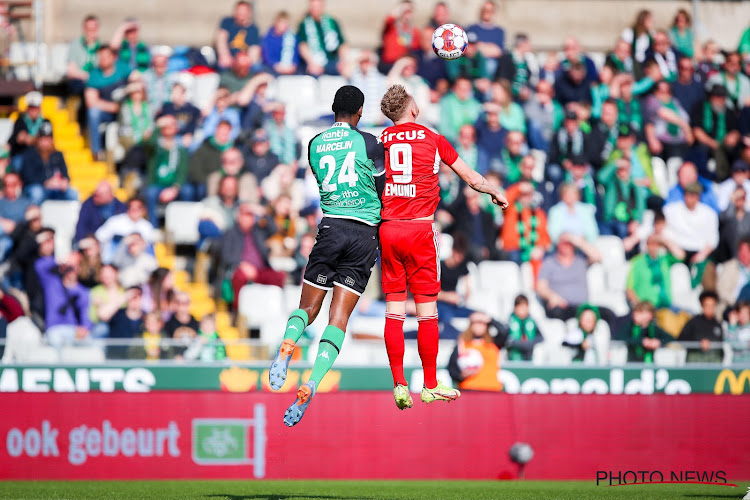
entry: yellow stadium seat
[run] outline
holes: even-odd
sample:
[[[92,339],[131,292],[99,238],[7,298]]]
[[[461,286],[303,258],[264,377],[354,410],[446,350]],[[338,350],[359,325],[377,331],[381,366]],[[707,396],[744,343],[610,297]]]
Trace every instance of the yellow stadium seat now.
[[[65,139],[59,138],[55,138],[54,142],[56,149],[62,152],[73,151],[83,151],[87,153],[91,159],[91,152],[87,150],[84,150],[84,141],[82,137],[78,136],[79,137]]]
[[[185,285],[189,282],[189,275],[187,271],[183,270],[175,270],[173,272],[174,284],[176,288],[183,290],[185,289]]]

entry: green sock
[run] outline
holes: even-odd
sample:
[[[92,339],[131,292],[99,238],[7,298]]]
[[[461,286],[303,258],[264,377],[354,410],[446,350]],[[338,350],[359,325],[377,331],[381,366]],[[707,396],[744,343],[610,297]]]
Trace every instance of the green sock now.
[[[334,326],[328,325],[324,331],[320,342],[317,356],[313,366],[310,378],[318,385],[327,372],[329,371],[338,355],[346,333]]]
[[[303,309],[298,309],[292,312],[288,320],[284,337],[284,340],[289,339],[293,340],[295,343],[299,340],[308,324],[308,315]]]

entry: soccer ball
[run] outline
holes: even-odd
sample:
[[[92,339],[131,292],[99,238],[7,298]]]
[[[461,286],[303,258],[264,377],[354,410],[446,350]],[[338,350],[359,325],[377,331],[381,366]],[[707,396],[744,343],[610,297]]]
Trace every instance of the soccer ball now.
[[[480,370],[484,364],[484,359],[481,353],[477,349],[467,348],[462,354],[458,356],[458,366],[461,371],[467,370]]]
[[[435,53],[441,58],[447,60],[453,60],[462,56],[468,44],[468,38],[466,33],[460,26],[453,24],[444,24],[437,28],[432,35],[432,46]]]

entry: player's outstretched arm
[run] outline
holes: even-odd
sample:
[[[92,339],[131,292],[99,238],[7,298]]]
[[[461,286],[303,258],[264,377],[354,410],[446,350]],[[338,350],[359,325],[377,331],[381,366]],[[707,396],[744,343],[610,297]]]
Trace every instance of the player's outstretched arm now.
[[[508,203],[507,199],[499,189],[488,181],[480,174],[470,167],[459,157],[452,165],[449,165],[453,171],[473,189],[479,192],[489,194],[492,198],[493,203],[499,206],[504,210],[508,207]]]

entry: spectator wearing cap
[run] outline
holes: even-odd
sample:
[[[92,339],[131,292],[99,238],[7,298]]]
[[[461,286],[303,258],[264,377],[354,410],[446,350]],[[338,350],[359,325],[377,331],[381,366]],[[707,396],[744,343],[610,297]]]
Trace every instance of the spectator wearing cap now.
[[[253,135],[250,150],[245,153],[245,167],[246,171],[254,175],[259,184],[281,163],[279,159],[270,149],[270,144],[268,135],[266,131],[262,129],[257,129]]]
[[[597,207],[597,193],[591,166],[584,155],[576,155],[571,158],[571,167],[565,173],[564,178],[564,182],[575,186],[579,191],[581,202]]]
[[[496,16],[496,3],[492,0],[486,0],[481,4],[479,16],[479,22],[470,26],[467,30],[467,34],[472,33],[476,35],[478,48],[485,59],[486,70],[489,75],[494,75],[498,64],[497,61],[504,54],[505,40],[505,30],[495,22]]]
[[[101,124],[114,121],[119,110],[119,104],[113,95],[117,89],[124,85],[128,78],[129,70],[127,65],[118,61],[115,51],[107,45],[102,45],[97,52],[98,64],[89,74],[84,94],[87,113],[87,120],[89,132],[90,146],[94,155],[98,156],[102,149],[101,131],[99,128]]]
[[[654,92],[646,99],[644,113],[645,123],[645,133],[649,147],[651,153],[665,160],[674,157],[684,158],[693,142],[693,134],[688,113],[673,96],[670,84],[666,81],[660,81],[655,85]]]
[[[201,111],[191,103],[187,99],[185,86],[181,83],[175,83],[172,87],[169,101],[164,104],[159,115],[172,115],[176,118],[178,126],[178,139],[185,148],[191,149],[193,142],[193,138],[199,123],[202,119]]]
[[[280,11],[275,17],[274,22],[272,26],[264,37],[261,43],[261,49],[263,65],[270,70],[276,75],[288,75],[296,73],[299,63],[299,53],[297,45],[297,38],[291,27],[289,14],[285,11]]]
[[[44,121],[41,113],[42,95],[39,91],[31,91],[25,95],[25,100],[27,107],[26,111],[22,112],[14,122],[12,131],[8,143],[10,150],[10,157],[19,159],[14,161],[14,166],[18,167],[20,160],[21,155],[33,145]]]
[[[74,242],[77,242],[87,236],[92,235],[111,217],[126,212],[126,205],[116,198],[113,193],[111,184],[106,180],[100,182],[96,187],[93,194],[82,203],[75,231]]]
[[[33,146],[24,152],[22,157],[20,174],[24,185],[24,194],[36,205],[40,205],[45,199],[66,200],[77,200],[78,196],[77,192],[70,187],[70,181],[64,157],[61,152],[55,149],[52,134],[52,125],[49,121],[45,120],[40,127],[37,138]]]
[[[487,171],[493,171],[500,172],[502,168],[502,154],[508,133],[501,125],[498,113],[488,113],[484,112],[480,117],[474,126],[476,133],[476,138],[478,151],[477,156],[477,170],[484,175]]]
[[[309,0],[309,10],[298,27],[297,36],[299,43],[299,51],[304,64],[305,73],[315,76],[323,74],[334,75],[343,73],[340,62],[346,61],[347,49],[344,36],[338,21],[324,12],[324,0]]]
[[[230,123],[232,128],[230,138],[233,142],[238,137],[241,130],[241,120],[240,113],[237,108],[231,106],[232,101],[229,89],[220,87],[216,92],[214,100],[214,104],[212,108],[205,117],[202,129],[203,133],[203,137],[212,137],[215,133],[219,123],[224,120]]]
[[[737,159],[732,166],[732,176],[719,184],[715,188],[715,192],[717,200],[717,204],[720,211],[726,211],[732,204],[731,202],[738,188],[743,188],[746,193],[750,193],[750,164],[741,159]],[[746,200],[745,210],[750,210],[750,200]]]
[[[726,55],[722,71],[717,73],[710,77],[706,83],[707,88],[717,85],[721,85],[727,90],[727,96],[726,107],[737,112],[742,108],[750,106],[750,77],[742,73],[742,56],[737,52],[731,52]]]
[[[379,69],[381,73],[388,73],[394,63],[399,59],[419,49],[420,37],[420,31],[413,22],[414,10],[414,4],[408,0],[403,0],[394,7],[386,18],[382,33],[382,51]]]
[[[275,102],[271,110],[271,118],[265,121],[263,128],[268,133],[271,152],[277,156],[282,163],[289,165],[297,165],[301,149],[294,129],[286,124],[286,105],[282,102]]]
[[[58,349],[67,346],[86,341],[89,336],[92,326],[89,314],[89,291],[78,282],[76,266],[67,264],[57,265],[53,255],[40,257],[34,264],[43,291],[45,307],[45,326],[47,339],[50,345]]]
[[[358,63],[351,72],[350,83],[361,90],[365,96],[365,100],[361,120],[362,126],[368,126],[381,125],[385,123],[385,118],[380,109],[380,99],[387,89],[387,81],[385,76],[378,71],[377,66],[377,56],[371,51],[365,50],[359,55]],[[397,62],[389,64],[389,68],[399,66],[403,66],[406,62]]]
[[[147,169],[145,195],[150,221],[155,228],[158,224],[158,218],[157,207],[178,199],[182,201],[190,201],[194,199],[194,189],[187,183],[188,157],[188,151],[180,145],[176,137],[177,131],[177,122],[173,115],[165,115],[157,120],[158,134],[153,134],[149,140],[143,143],[147,156]]]
[[[168,62],[173,50],[169,47],[165,47],[153,52],[150,67],[142,73],[142,81],[145,86],[145,90],[151,110],[155,113],[161,112],[163,105],[170,100],[171,91],[176,79],[173,73],[170,73],[168,69]]]
[[[602,234],[614,235],[624,239],[634,235],[637,237],[637,233],[643,218],[643,213],[646,208],[646,191],[638,186],[631,177],[631,165],[629,161],[623,158],[608,165],[598,172],[597,180],[604,189],[602,208],[602,222],[600,226]]]
[[[561,128],[565,112],[563,108],[554,98],[554,88],[547,80],[540,80],[536,86],[536,90],[525,102],[523,106],[524,113],[528,121],[528,138],[529,146],[533,149],[544,151],[549,151],[550,145],[554,137],[555,132]]]
[[[458,137],[458,133],[461,126],[475,123],[482,110],[482,106],[478,100],[474,98],[473,94],[471,81],[467,78],[463,77],[459,77],[455,82],[453,86],[452,91],[440,99],[441,120],[438,124],[438,131],[454,144]]]
[[[211,174],[220,170],[222,154],[229,149],[233,147],[233,142],[231,138],[232,125],[227,121],[221,121],[218,125],[214,135],[205,139],[201,145],[191,156],[189,161],[187,179],[190,184],[193,191],[193,199],[190,201],[199,201],[206,197],[207,191],[207,183],[208,179]]]
[[[67,58],[66,75],[68,79],[70,91],[77,96],[83,94],[85,84],[89,77],[89,73],[93,70],[96,65],[97,52],[101,44],[99,37],[100,24],[96,15],[88,15],[83,19],[82,26],[82,33],[80,37],[73,39],[69,46]]]
[[[509,51],[504,52],[498,60],[497,68],[494,80],[505,79],[512,82],[512,90],[514,97],[520,98],[523,102],[527,101],[536,85],[540,82],[540,67],[532,48],[532,45],[527,34],[523,33],[519,33],[515,35],[513,46]]]
[[[540,205],[533,184],[527,181],[519,181],[517,185],[517,194],[505,214],[501,234],[501,239],[503,243],[503,250],[510,253],[510,259],[518,264],[525,262],[531,262],[537,272],[542,260],[551,245],[550,237],[547,231],[547,217]]]
[[[599,234],[595,216],[596,206],[581,201],[579,188],[574,184],[566,183],[560,187],[560,201],[549,210],[548,219],[548,231],[552,242],[556,244],[564,233],[574,237],[581,237],[591,244],[595,241]]]
[[[739,241],[745,236],[750,234],[750,213],[747,202],[748,195],[746,189],[739,184],[734,190],[730,198],[728,207],[719,215],[719,246],[715,252],[714,257],[718,263],[722,263],[729,259],[736,257]]]
[[[696,73],[694,64],[691,58],[683,56],[679,58],[677,79],[671,83],[674,97],[688,113],[695,109],[696,105],[705,99],[705,89],[699,77]]]
[[[154,131],[154,111],[146,97],[145,86],[142,81],[133,81],[127,85],[125,89],[126,97],[121,103],[118,115],[119,132],[119,141],[125,150],[129,149],[134,145],[148,139]]]
[[[678,338],[679,341],[700,342],[700,348],[689,348],[687,355],[687,362],[702,362],[717,363],[721,362],[723,357],[721,348],[711,347],[712,343],[722,342],[724,338],[723,330],[717,315],[718,296],[714,291],[705,291],[700,294],[701,314],[695,316],[686,323]]]
[[[715,289],[715,270],[713,266],[708,266],[710,257],[718,245],[719,237],[718,217],[716,212],[710,207],[700,201],[700,196],[703,191],[703,186],[695,181],[684,188],[684,201],[668,203],[663,209],[667,224],[665,234],[686,252],[685,260],[693,270],[693,281],[694,287],[703,280],[705,289]],[[708,272],[703,272],[709,267]]]
[[[556,132],[552,139],[547,160],[547,164],[545,172],[545,177],[552,182],[557,185],[562,182],[564,174],[572,165],[570,158],[574,156],[579,156],[584,154],[584,142],[585,138],[580,126],[578,115],[573,109],[566,109],[561,128]]]
[[[234,7],[233,16],[225,17],[221,20],[216,37],[216,45],[219,67],[228,68],[232,63],[232,58],[241,52],[247,53],[253,61],[259,61],[259,46],[260,40],[258,28],[253,21],[253,11],[250,1],[238,1]]]
[[[100,243],[102,250],[103,262],[110,263],[119,245],[124,238],[129,235],[136,232],[142,235],[142,236],[150,246],[154,241],[154,227],[146,218],[146,206],[143,200],[136,198],[131,198],[127,203],[127,208],[126,212],[109,217],[101,227],[96,231],[95,236]]]
[[[140,32],[140,25],[136,19],[131,17],[126,19],[115,31],[110,42],[110,46],[117,49],[119,54],[119,60],[123,62],[131,71],[134,70],[144,71],[148,69],[150,64],[151,56],[148,46],[139,38]]]
[[[3,184],[2,197],[0,197],[0,261],[4,261],[13,245],[12,235],[17,225],[23,222],[25,217],[26,211],[32,203],[27,197],[23,195],[23,186],[19,175],[14,172],[8,172],[3,179]]]
[[[730,163],[735,148],[738,144],[740,139],[737,120],[734,113],[727,106],[727,89],[721,84],[715,84],[710,88],[708,99],[694,109],[691,115],[691,123],[696,142],[691,155],[700,172],[706,177],[711,178],[715,177],[720,180],[726,179],[730,172]],[[715,174],[707,169],[708,158],[713,158],[716,162],[716,169]]]
[[[658,66],[662,77],[666,80],[670,82],[676,79],[678,71],[678,61],[680,53],[673,48],[668,33],[664,30],[658,30],[654,35],[652,47],[647,52],[646,59],[654,59]]]
[[[700,202],[712,208],[716,213],[720,212],[715,194],[713,188],[713,183],[699,175],[697,168],[693,163],[687,161],[682,164],[678,171],[678,184],[672,188],[669,192],[665,202],[667,204],[674,202],[682,202],[685,198],[685,192],[688,185],[696,183],[700,184],[703,189],[700,198]]]

